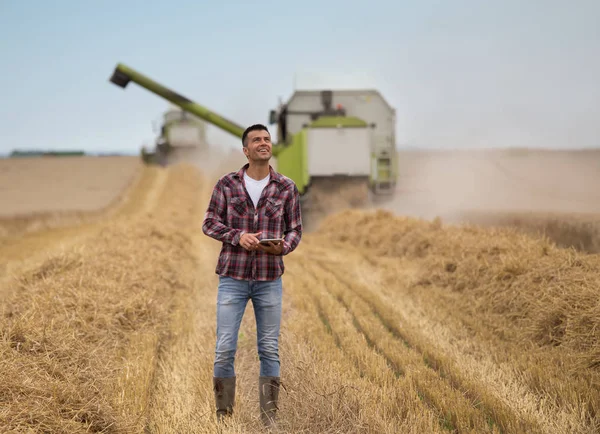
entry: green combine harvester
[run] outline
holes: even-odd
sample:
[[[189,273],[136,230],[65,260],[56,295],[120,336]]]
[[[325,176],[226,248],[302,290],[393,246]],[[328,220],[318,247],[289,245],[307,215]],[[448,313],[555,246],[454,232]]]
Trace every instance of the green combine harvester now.
[[[352,197],[353,204],[363,204],[368,201],[391,197],[395,189],[397,174],[397,154],[395,144],[395,111],[376,90],[297,90],[288,101],[269,113],[269,125],[277,124],[278,142],[273,144],[274,168],[294,181],[305,200],[312,191],[337,195],[346,189]],[[241,139],[244,127],[198,104],[125,65],[118,63],[109,81],[124,89],[131,81],[201,119]]]

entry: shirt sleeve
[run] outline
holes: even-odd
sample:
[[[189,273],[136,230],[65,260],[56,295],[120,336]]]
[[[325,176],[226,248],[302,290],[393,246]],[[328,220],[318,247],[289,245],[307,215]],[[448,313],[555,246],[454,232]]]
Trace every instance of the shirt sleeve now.
[[[295,183],[293,186],[293,192],[290,198],[286,202],[284,218],[286,226],[286,230],[284,234],[284,240],[282,252],[282,255],[286,255],[294,251],[300,242],[302,234],[302,221],[299,192]]]
[[[242,232],[241,230],[232,228],[226,226],[227,203],[225,194],[224,194],[220,180],[215,186],[204,218],[202,229],[204,234],[216,240],[234,245],[238,245]]]

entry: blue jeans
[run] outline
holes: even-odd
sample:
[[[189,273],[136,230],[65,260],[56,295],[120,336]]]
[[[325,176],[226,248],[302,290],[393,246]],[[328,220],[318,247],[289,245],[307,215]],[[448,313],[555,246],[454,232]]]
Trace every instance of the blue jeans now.
[[[260,376],[280,376],[280,365],[278,349],[278,344],[282,307],[282,281],[281,277],[273,281],[246,281],[220,276],[219,280],[217,302],[217,334],[214,364],[214,377],[235,377],[234,362],[237,347],[238,333],[248,300],[252,300],[257,328],[257,345],[260,364]]]

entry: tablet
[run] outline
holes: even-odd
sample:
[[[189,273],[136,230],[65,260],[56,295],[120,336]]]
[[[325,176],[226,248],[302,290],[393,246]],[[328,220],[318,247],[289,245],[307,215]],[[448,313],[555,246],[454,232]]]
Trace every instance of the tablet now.
[[[275,244],[279,244],[284,240],[280,239],[261,239],[260,242],[260,244],[264,244],[267,245],[270,243],[268,242],[273,242]]]

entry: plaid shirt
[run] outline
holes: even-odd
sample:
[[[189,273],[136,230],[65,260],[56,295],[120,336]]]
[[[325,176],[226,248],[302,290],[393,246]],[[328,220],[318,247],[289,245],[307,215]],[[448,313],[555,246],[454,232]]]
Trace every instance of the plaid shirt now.
[[[298,189],[292,180],[276,172],[270,166],[270,179],[263,191],[256,210],[245,187],[244,172],[250,165],[246,164],[239,171],[230,173],[219,179],[213,190],[212,195],[204,220],[202,228],[204,234],[223,243],[215,271],[218,275],[231,277],[237,279],[263,281],[276,279],[284,273],[283,256],[293,251],[300,242],[302,233],[302,223]],[[282,255],[275,255],[260,251],[248,251],[238,244],[243,233],[256,233],[262,232],[259,238],[284,238]]]

